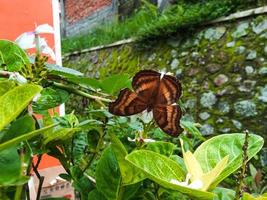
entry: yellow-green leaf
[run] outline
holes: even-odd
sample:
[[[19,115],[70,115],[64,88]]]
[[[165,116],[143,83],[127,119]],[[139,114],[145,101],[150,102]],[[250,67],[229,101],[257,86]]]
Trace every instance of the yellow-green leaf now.
[[[0,130],[1,130],[18,116],[27,106],[33,98],[33,97],[39,93],[42,89],[40,86],[31,84],[27,84],[19,86],[18,86],[10,90],[0,97]]]

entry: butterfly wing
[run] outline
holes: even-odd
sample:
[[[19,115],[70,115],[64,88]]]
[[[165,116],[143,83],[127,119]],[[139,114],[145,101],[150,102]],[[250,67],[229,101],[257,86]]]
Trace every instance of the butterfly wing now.
[[[153,115],[154,119],[159,127],[166,133],[172,136],[176,136],[180,134],[183,130],[180,125],[179,122],[182,115],[182,112],[179,106],[177,105],[158,105],[154,107],[153,111]]]
[[[151,98],[157,94],[158,86],[159,88],[160,78],[160,73],[150,70],[143,70],[139,72],[133,77],[132,84],[132,86],[137,95],[146,102],[149,102]]]
[[[182,88],[180,83],[175,77],[167,75],[164,75],[160,82],[155,105],[156,104],[165,105],[170,105],[177,102],[177,101],[181,95]]]
[[[138,97],[136,93],[132,92],[130,89],[126,88],[126,89],[120,91],[120,93],[115,101],[109,104],[109,112],[115,115],[123,116],[127,116],[139,113],[145,110],[147,107],[146,103],[139,97]]]

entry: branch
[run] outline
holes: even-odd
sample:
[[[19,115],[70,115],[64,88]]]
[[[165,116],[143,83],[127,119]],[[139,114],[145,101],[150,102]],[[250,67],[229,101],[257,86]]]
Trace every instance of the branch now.
[[[54,86],[58,87],[58,88],[66,90],[70,92],[78,95],[81,96],[88,98],[93,99],[96,101],[110,102],[112,102],[112,100],[105,98],[97,96],[91,95],[80,90],[76,89],[72,87],[70,87],[61,83],[53,82]]]
[[[12,72],[11,72],[0,70],[0,75],[1,77],[5,77],[8,78],[11,74],[12,76]]]
[[[42,156],[43,155],[38,155],[38,159],[36,164],[35,166],[32,162],[33,171],[34,171],[36,175],[39,180],[39,182],[37,194],[36,200],[39,200],[41,195],[41,191],[44,179],[44,176],[41,176],[38,171],[38,167],[40,163]]]

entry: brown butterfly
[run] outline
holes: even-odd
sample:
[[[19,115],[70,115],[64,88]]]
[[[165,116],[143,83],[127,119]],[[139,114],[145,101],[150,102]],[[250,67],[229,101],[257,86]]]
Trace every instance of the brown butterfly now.
[[[180,127],[179,122],[182,114],[181,110],[179,106],[175,104],[181,95],[181,85],[179,81],[174,77],[169,75],[165,75],[161,76],[161,73],[151,70],[142,70],[134,76],[132,81],[132,85],[134,92],[127,88],[120,91],[120,93],[115,101],[109,104],[109,112],[115,115],[123,116],[127,116],[139,113],[145,110],[153,112],[153,117],[157,124],[163,131],[172,136],[176,136],[184,130]]]

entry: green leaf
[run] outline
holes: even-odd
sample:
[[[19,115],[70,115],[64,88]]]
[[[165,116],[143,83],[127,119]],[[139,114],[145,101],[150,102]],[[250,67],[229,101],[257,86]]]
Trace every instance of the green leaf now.
[[[67,77],[67,80],[77,84],[88,86],[97,89],[95,88],[100,88],[101,86],[101,85],[100,81],[92,78],[84,77]]]
[[[116,160],[115,154],[113,152],[110,146],[104,150],[104,151],[97,165],[96,170],[96,184],[97,190],[101,192],[108,200],[114,200],[118,199],[120,186],[121,182],[121,177],[118,164]]]
[[[28,181],[28,177],[22,176],[21,175],[21,161],[16,147],[13,147],[0,151],[0,187],[3,186],[19,185],[23,184]]]
[[[106,200],[105,196],[100,192],[96,189],[95,189],[91,191],[88,196],[88,200]]]
[[[24,68],[24,64],[30,64],[30,62],[28,58],[26,53],[15,43],[7,40],[0,40],[0,62],[1,64],[5,64],[7,67],[8,71],[19,71],[23,66]]]
[[[194,124],[195,123],[193,123],[189,121],[186,121],[182,120],[180,121],[183,128],[188,132],[200,139],[200,140],[205,141],[205,139],[202,135],[201,133]]]
[[[104,89],[102,90],[110,94],[114,94],[116,93],[123,88],[127,88],[131,87],[131,80],[129,75],[127,74],[116,74],[118,75],[113,75],[103,80],[101,84],[101,88]]]
[[[14,81],[8,80],[2,80],[4,81],[0,81],[0,97],[10,90],[16,86],[14,85],[16,85]]]
[[[46,134],[46,132],[51,130],[56,126],[59,124],[54,124],[49,126],[48,126],[41,129],[36,130],[26,134],[24,134],[18,137],[16,137],[1,144],[0,145],[0,151],[4,149],[8,148],[17,144],[21,142],[32,138],[38,135],[42,134]]]
[[[0,141],[0,143],[2,143],[11,139],[17,137],[21,135],[35,130],[35,123],[34,119],[30,116],[28,115],[24,115],[26,116],[21,117],[12,123],[10,127],[7,131],[3,136]]]
[[[7,92],[2,96],[0,98],[0,106],[1,104],[0,111],[0,130],[1,130],[12,121],[22,112],[24,108],[26,108],[29,103],[33,98],[35,95],[39,93],[42,89],[41,87],[36,85],[30,84],[26,84],[17,87]]]
[[[136,150],[138,151],[133,151],[133,152],[126,156],[126,161],[127,160],[137,167],[143,170],[147,173],[160,179],[168,182],[172,179],[180,180],[180,181],[184,179],[185,175],[182,169],[176,162],[169,158],[158,153],[153,152],[148,150]]]
[[[214,182],[211,187],[215,187],[221,181],[241,167],[242,163],[242,154],[243,156],[242,148],[244,141],[245,135],[240,133],[234,133],[232,134],[227,134],[216,136],[206,141],[199,146],[194,153],[195,157],[199,162],[203,171],[206,173],[216,166],[217,163],[225,156],[229,155],[229,159],[226,167],[224,170]],[[258,153],[262,147],[264,142],[262,137],[257,135],[251,134],[249,136],[248,155],[248,159],[250,159]]]
[[[56,75],[69,76],[83,76],[83,73],[80,72],[74,69],[63,67],[55,64],[51,64],[47,63],[45,64],[47,69],[51,72]]]
[[[121,193],[123,194],[119,195],[123,197],[120,199],[127,200],[132,199],[132,196],[133,198],[136,194],[136,193],[140,187],[141,186],[141,182],[138,183],[130,185],[124,186],[122,190],[121,188]]]
[[[69,93],[67,91],[55,88],[48,87],[44,89],[43,89],[41,93],[41,95],[36,102],[33,102],[33,109],[35,113],[41,113],[51,108],[54,108],[65,102],[66,102],[69,97]]]
[[[73,134],[79,130],[81,129],[75,128],[61,128],[52,132],[47,132],[44,136],[44,140],[43,142],[45,145],[52,141],[62,141],[67,139],[71,137],[72,137]]]
[[[230,189],[218,187],[216,187],[212,192],[216,194],[217,194],[217,197],[213,200],[231,200],[235,199],[235,191]]]
[[[126,160],[127,160],[137,167],[145,172],[149,178],[162,186],[170,189],[179,191],[197,199],[209,200],[214,198],[214,194],[198,190],[192,189],[172,183],[172,180],[184,181],[185,177],[183,170],[176,162],[171,159],[167,157],[151,151],[145,150],[139,150],[133,152],[126,156]]]
[[[173,143],[161,141],[157,141],[155,142],[147,143],[147,145],[146,149],[152,151],[153,151],[162,155],[164,155],[168,157],[172,155],[174,150],[176,147],[177,146],[173,144]]]
[[[246,193],[244,193],[242,199],[243,200],[267,200],[267,193],[264,194],[260,196],[255,197],[250,194]]]
[[[121,142],[115,135],[110,133],[111,143],[111,147],[115,155],[119,165],[120,171],[122,178],[122,184],[125,185],[133,184],[141,181],[145,179],[146,177],[146,175],[139,169],[134,166],[128,161],[125,158],[128,154],[127,150],[125,148]]]

